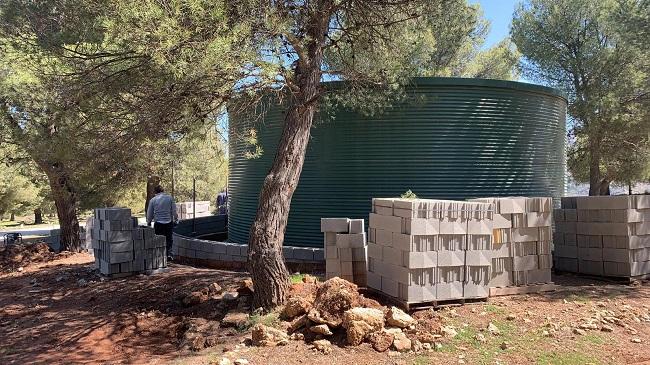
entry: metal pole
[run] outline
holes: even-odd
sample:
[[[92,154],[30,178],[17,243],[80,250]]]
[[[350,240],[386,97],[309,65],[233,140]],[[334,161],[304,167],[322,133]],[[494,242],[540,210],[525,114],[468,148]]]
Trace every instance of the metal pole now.
[[[196,221],[195,223],[196,214],[195,216],[196,210],[196,178],[193,178],[193,196],[192,200],[193,204],[193,233],[196,233]]]

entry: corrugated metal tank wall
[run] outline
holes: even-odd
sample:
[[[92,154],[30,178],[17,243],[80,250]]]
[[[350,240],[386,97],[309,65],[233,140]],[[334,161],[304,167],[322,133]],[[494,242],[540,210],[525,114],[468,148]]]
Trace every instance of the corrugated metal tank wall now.
[[[548,196],[559,197],[564,193],[565,177],[565,132],[566,100],[557,90],[529,84],[491,80],[444,78],[416,78],[408,92],[425,97],[414,103],[406,103],[373,117],[364,117],[348,111],[336,111],[334,120],[321,122],[314,127],[299,185],[293,197],[284,245],[321,246],[320,217],[337,217],[368,218],[372,197],[397,196],[410,189],[422,198],[462,199],[486,196]],[[271,167],[285,114],[278,108],[270,108],[261,121],[235,117],[230,118],[229,241],[247,243],[250,226],[256,211],[261,183]],[[260,158],[248,159],[244,154],[252,148],[241,138],[252,125],[256,126],[258,143],[264,149]]]

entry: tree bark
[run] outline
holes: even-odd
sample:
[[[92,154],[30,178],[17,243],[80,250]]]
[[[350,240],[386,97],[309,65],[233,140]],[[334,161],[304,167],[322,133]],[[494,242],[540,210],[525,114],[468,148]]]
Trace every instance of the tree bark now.
[[[42,210],[39,208],[35,209],[34,210],[34,224],[42,224],[43,222],[42,214]]]
[[[155,187],[159,185],[161,180],[159,176],[151,175],[147,177],[146,193],[145,210],[144,209],[145,213],[146,214],[148,207],[149,202],[155,195],[155,190],[154,192]]]
[[[77,215],[78,203],[78,198],[70,180],[69,175],[61,164],[57,163],[50,164],[48,163],[39,163],[47,175],[56,209],[60,228],[61,243],[62,249],[72,252],[81,252],[82,248],[81,244],[79,223]]]
[[[282,247],[292,196],[297,186],[303,166],[306,150],[310,137],[310,131],[321,94],[320,85],[324,38],[330,17],[331,1],[323,0],[318,5],[318,9],[306,21],[310,40],[307,44],[305,57],[298,60],[294,75],[294,81],[298,89],[291,96],[291,103],[287,112],[282,133],[273,164],[263,183],[255,219],[251,227],[248,254],[249,268],[254,284],[253,307],[269,310],[283,303],[290,285],[289,275],[284,262]]]

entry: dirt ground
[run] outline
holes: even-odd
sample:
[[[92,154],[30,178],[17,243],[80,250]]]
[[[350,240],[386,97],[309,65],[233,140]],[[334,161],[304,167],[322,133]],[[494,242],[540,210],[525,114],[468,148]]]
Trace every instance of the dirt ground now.
[[[270,348],[249,347],[250,333],[245,329],[219,328],[214,346],[195,353],[183,347],[182,333],[188,319],[214,323],[220,322],[228,309],[215,297],[189,308],[182,303],[183,296],[216,282],[227,291],[234,291],[247,273],[202,269],[172,264],[169,272],[149,276],[141,275],[123,279],[103,280],[92,269],[92,257],[86,254],[54,257],[52,261],[33,263],[19,271],[0,273],[0,364],[78,364],[89,363],[124,364],[215,364],[225,357],[231,360],[246,359],[249,364],[398,364],[413,365],[436,364],[650,364],[650,284],[627,285],[589,280],[570,276],[556,276],[554,280],[561,289],[550,293],[491,298],[488,302],[413,314],[425,323],[436,322],[457,332],[456,336],[443,338],[438,350],[401,354],[393,352],[377,353],[367,343],[357,347],[334,346],[332,354],[324,355],[301,341],[290,341],[288,345]],[[495,335],[486,330],[490,322],[498,328],[499,334]],[[598,329],[591,329],[590,323],[598,320]],[[267,319],[257,316],[255,320],[264,323]]]

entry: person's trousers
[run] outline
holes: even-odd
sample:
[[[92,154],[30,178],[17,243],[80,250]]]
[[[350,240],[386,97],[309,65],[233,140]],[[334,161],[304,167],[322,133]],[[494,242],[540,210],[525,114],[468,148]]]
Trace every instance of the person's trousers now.
[[[173,231],[173,222],[168,223],[164,224],[165,223],[154,222],[154,231],[156,235],[161,235],[165,236],[166,240],[167,256],[172,256]]]

